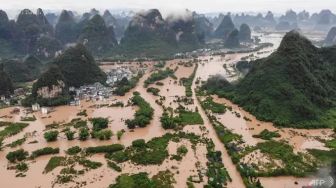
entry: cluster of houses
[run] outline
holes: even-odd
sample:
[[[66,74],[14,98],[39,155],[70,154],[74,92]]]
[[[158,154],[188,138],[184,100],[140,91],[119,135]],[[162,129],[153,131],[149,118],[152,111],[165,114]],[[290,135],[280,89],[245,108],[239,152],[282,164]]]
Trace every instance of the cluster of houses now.
[[[199,49],[189,52],[181,53],[177,53],[173,56],[176,58],[195,58],[195,57],[207,55],[210,51],[211,53],[211,49],[203,48],[205,49]]]
[[[0,95],[0,103],[7,105],[10,105],[11,104],[11,100],[15,99],[16,100],[19,102],[19,106],[20,104],[20,100],[18,99],[22,99],[24,95],[28,95],[31,93],[26,93],[28,92],[24,89],[22,88],[18,88],[16,89],[15,89],[13,94],[9,96],[6,97],[5,95]]]
[[[0,96],[0,102],[1,102],[6,105],[10,105],[10,98],[8,98],[4,96]]]
[[[117,67],[119,68],[111,69],[107,74],[107,78],[106,83],[110,86],[112,86],[117,82],[124,78],[131,79],[134,75],[130,69],[126,67]]]
[[[70,87],[68,91],[72,94],[73,98],[69,103],[70,106],[80,106],[82,100],[91,101],[89,100],[96,101],[103,101],[109,98],[113,95],[113,87],[115,83],[125,78],[130,79],[139,72],[144,70],[133,70],[129,67],[124,67],[120,67],[112,69],[107,73],[107,78],[106,85],[97,82],[93,84],[81,86],[80,88]],[[30,93],[21,88],[15,91],[13,96],[10,97],[0,96],[0,102],[6,105],[10,105],[11,98],[21,96],[26,96]],[[31,105],[31,107],[28,111],[35,112],[41,111],[42,114],[47,114],[51,112],[53,108],[41,106],[37,103]]]
[[[70,101],[70,105],[76,105],[76,106],[80,105],[80,100],[87,100],[87,101],[91,100],[96,101],[100,101],[108,98],[113,95],[113,90],[111,87],[107,87],[98,82],[90,85],[81,86],[80,88],[75,88],[73,87],[69,88],[69,91],[74,93],[76,95],[75,96],[73,101]]]

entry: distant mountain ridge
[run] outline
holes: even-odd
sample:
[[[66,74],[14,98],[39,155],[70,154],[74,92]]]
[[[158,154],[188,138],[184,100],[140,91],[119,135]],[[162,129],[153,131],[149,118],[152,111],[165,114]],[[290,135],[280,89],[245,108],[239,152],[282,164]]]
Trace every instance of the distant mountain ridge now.
[[[0,10],[0,58],[24,57],[28,54],[36,56],[43,61],[47,61],[53,58],[68,46],[78,43],[83,43],[96,57],[111,57],[111,56],[123,58],[127,57],[132,58],[137,57],[170,56],[182,52],[191,51],[203,47],[205,42],[212,42],[212,39],[222,39],[222,43],[233,43],[230,41],[235,41],[234,32],[231,36],[232,38],[226,42],[232,31],[239,28],[239,42],[248,42],[251,29],[246,27],[256,28],[259,32],[265,29],[275,29],[281,31],[287,31],[302,27],[309,27],[315,30],[319,30],[324,31],[334,24],[336,24],[336,15],[328,9],[312,14],[306,11],[296,12],[290,9],[284,14],[280,16],[275,16],[270,10],[265,14],[259,13],[255,15],[243,13],[237,14],[230,13],[226,15],[222,14],[211,17],[194,12],[186,11],[180,15],[180,13],[170,14],[167,18],[163,18],[160,12],[156,9],[128,14],[111,14],[110,10],[105,10],[102,15],[98,10],[93,9],[80,15],[76,12],[69,10],[63,10],[60,14],[56,13],[50,13],[44,14],[43,10],[39,8],[35,13],[27,8],[18,13],[17,20],[10,20],[5,11]],[[237,47],[237,45],[229,45],[224,45]],[[142,24],[134,24],[138,22]],[[156,23],[156,21],[163,24]]]

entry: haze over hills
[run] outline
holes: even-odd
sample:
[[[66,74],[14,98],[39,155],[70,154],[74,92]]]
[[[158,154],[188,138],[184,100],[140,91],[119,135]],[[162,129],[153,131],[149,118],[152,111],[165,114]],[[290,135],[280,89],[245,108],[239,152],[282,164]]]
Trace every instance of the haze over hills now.
[[[269,29],[276,29],[282,31],[288,31],[292,29],[301,28],[319,29],[324,31],[330,28],[336,21],[336,16],[329,10],[323,10],[318,13],[311,14],[305,11],[297,13],[291,10],[287,11],[284,15],[277,17],[270,11],[264,15],[260,13],[256,15],[243,14],[230,14],[211,17],[193,12],[187,11],[169,14],[165,19],[158,10],[143,11],[137,14],[126,15],[122,14],[118,15],[112,15],[110,11],[106,10],[101,14],[98,10],[94,9],[81,15],[70,10],[63,10],[60,14],[48,13],[46,16],[41,8],[37,10],[35,15],[30,9],[24,9],[19,14],[16,20],[10,20],[5,11],[0,11],[0,39],[3,45],[0,48],[0,55],[3,57],[24,56],[28,54],[36,56],[42,60],[46,60],[54,58],[58,53],[66,48],[68,44],[77,43],[82,43],[92,51],[93,55],[102,57],[115,56],[128,56],[130,51],[134,51],[133,56],[151,56],[160,54],[166,56],[180,52],[191,51],[200,47],[205,43],[215,37],[225,41],[234,28],[246,29],[242,32],[248,32],[246,35],[250,39],[248,30],[245,26]],[[157,23],[151,20],[151,16],[159,18]],[[240,42],[248,41],[239,34]],[[134,36],[142,36],[141,39],[135,39]],[[154,45],[153,41],[160,41]],[[154,26],[149,30],[149,26]],[[120,40],[120,45],[116,42]]]
[[[157,9],[153,9],[148,11],[139,13],[134,16],[124,34],[124,37],[120,40],[120,45],[123,52],[137,54],[141,55],[141,54],[146,47],[149,53],[160,53],[161,49],[164,54],[164,51],[171,51],[172,49],[176,49],[177,45],[175,37],[174,31],[170,29],[166,23],[163,19],[161,14]],[[149,54],[143,54],[146,55],[151,55]]]
[[[103,18],[99,15],[94,15],[88,22],[84,27],[81,32],[78,38],[79,42],[84,44],[90,51],[96,54],[100,54],[104,53],[112,48],[113,48],[118,44],[115,35],[114,31],[113,26],[108,27],[105,23]]]
[[[285,35],[278,50],[268,57],[251,62],[252,67],[249,73],[240,81],[236,84],[231,84],[224,80],[216,77],[209,80],[205,87],[211,91],[218,94],[229,98],[257,117],[262,120],[275,122],[278,125],[300,127],[334,127],[333,113],[335,109],[336,89],[335,77],[336,47],[324,48],[317,48],[306,38],[295,31],[291,31]]]
[[[336,27],[332,27],[329,31],[324,42],[325,45],[328,46],[336,45]]]

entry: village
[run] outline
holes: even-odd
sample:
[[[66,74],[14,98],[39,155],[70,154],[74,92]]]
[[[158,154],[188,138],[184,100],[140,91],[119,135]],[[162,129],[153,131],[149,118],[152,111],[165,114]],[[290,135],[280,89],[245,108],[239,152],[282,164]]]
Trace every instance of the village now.
[[[71,99],[68,104],[70,106],[80,106],[82,100],[87,101],[94,101],[92,102],[101,101],[105,101],[113,96],[114,87],[116,83],[124,78],[128,80],[137,75],[139,71],[145,71],[142,69],[138,70],[134,69],[124,66],[109,69],[106,73],[107,77],[106,83],[104,84],[97,82],[93,84],[84,85],[77,88],[73,87],[69,87],[69,92],[71,95]],[[14,91],[14,94],[8,97],[0,96],[0,106],[7,107],[12,105],[16,103],[21,107],[21,100],[32,93],[28,90],[23,88],[19,88]],[[42,115],[46,115],[55,110],[51,107],[43,106],[37,103],[33,103],[29,108],[25,109],[27,115],[33,112],[41,112]],[[18,113],[20,109],[14,108],[17,110],[13,110],[13,113]]]

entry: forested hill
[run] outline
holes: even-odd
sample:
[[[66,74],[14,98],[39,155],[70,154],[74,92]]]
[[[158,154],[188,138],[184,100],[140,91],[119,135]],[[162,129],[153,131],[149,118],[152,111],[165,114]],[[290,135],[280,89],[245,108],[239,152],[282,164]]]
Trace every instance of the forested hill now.
[[[3,96],[7,96],[11,94],[12,92],[13,94],[13,87],[12,82],[10,78],[6,72],[4,72],[3,68],[3,64],[0,64],[0,96],[5,95]]]
[[[94,59],[91,53],[81,44],[77,44],[77,45],[68,49],[62,54],[54,60],[53,59],[52,63],[58,66],[65,78],[66,83],[70,86],[78,87],[87,84],[91,84],[97,82],[105,83],[106,79],[106,74],[99,68]]]
[[[315,128],[316,127],[335,127],[336,115],[336,47],[322,48],[317,48],[306,38],[295,31],[291,31],[285,35],[278,50],[269,57],[251,62],[253,65],[249,73],[240,81],[236,84],[232,85],[225,80],[214,77],[208,80],[204,87],[210,91],[228,98],[256,116],[260,120],[271,121],[282,126],[305,127]]]

